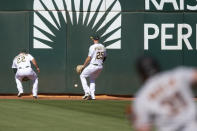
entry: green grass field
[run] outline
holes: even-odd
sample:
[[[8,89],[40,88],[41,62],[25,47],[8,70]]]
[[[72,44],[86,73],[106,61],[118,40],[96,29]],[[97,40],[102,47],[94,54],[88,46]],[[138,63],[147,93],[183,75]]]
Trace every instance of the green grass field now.
[[[0,119],[1,117],[0,126],[0,131],[121,131],[130,131],[132,130],[130,126],[128,121],[125,116],[125,107],[131,102],[129,101],[102,100],[91,101],[71,100],[0,100]]]

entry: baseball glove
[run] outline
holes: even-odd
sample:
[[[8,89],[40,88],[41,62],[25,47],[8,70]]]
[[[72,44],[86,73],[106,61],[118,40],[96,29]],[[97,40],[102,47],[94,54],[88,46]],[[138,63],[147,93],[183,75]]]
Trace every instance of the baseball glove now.
[[[77,65],[76,70],[77,73],[80,74],[81,74],[82,70],[83,72],[84,66],[82,65]]]
[[[24,81],[28,81],[30,79],[27,77],[25,77],[21,80]]]

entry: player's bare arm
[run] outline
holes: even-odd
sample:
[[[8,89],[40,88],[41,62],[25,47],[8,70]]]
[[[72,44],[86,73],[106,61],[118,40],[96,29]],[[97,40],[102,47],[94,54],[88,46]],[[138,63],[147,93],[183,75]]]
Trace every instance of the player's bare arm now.
[[[83,65],[85,67],[88,65],[91,60],[91,58],[92,57],[88,56],[85,61]]]
[[[33,59],[32,62],[34,66],[35,66],[38,73],[40,73],[40,70],[35,59]]]
[[[193,78],[192,82],[196,84],[197,84],[197,70],[195,70],[193,74]]]
[[[136,131],[151,131],[151,130],[150,126],[144,125],[142,125],[142,126],[136,129]]]
[[[126,107],[126,113],[127,119],[132,123],[130,124],[137,122],[135,121],[139,118],[136,117],[138,117],[133,110],[133,109],[132,105],[128,105],[130,106]],[[135,129],[135,131],[151,131],[152,127],[149,125],[141,125],[140,127],[136,127],[134,123],[133,125]]]

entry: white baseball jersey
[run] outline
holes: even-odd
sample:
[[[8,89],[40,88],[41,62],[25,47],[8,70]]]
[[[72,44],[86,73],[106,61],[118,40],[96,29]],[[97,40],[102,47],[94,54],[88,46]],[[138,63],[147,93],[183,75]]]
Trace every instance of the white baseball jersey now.
[[[197,131],[196,120],[196,111],[195,102],[193,101],[193,97],[190,87],[191,82],[192,84],[193,72],[195,70],[188,68],[180,67],[171,71],[165,72],[154,76],[148,80],[146,82],[138,93],[134,102],[134,112],[136,115],[135,127],[139,127],[142,125],[148,125],[154,123],[158,130],[159,131],[177,131],[183,129],[180,131]]]
[[[104,46],[102,44],[98,43],[96,44],[94,44],[90,46],[88,56],[92,57],[91,58],[90,64],[94,64],[101,65],[103,64],[103,58],[106,57],[106,50]]]
[[[31,67],[31,63],[30,62],[34,59],[32,55],[23,53],[21,53],[15,57],[13,61],[12,68],[18,68],[16,69],[22,68]]]
[[[94,44],[90,46],[88,56],[92,57],[91,58],[90,64],[83,70],[80,76],[80,77],[85,94],[90,94],[92,99],[95,99],[95,84],[96,86],[95,81],[96,79],[99,75],[102,70],[103,66],[102,67],[104,57],[106,57],[106,50],[104,46],[102,44],[98,43],[96,44]],[[90,86],[88,86],[86,78],[89,77],[90,81]]]
[[[32,55],[23,53],[21,53],[15,57],[13,61],[12,68],[17,68],[17,71],[15,75],[16,85],[17,83],[17,88],[19,93],[23,93],[23,89],[22,80],[24,77],[27,77],[32,80],[33,84],[33,87],[32,92],[33,96],[37,96],[38,88],[38,79],[37,75],[33,70],[31,67],[31,61],[34,59]]]

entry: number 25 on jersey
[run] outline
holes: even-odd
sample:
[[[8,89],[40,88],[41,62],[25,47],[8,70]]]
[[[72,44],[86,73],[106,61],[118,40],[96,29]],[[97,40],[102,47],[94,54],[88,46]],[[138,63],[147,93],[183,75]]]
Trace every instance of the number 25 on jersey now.
[[[97,52],[96,59],[103,59],[104,57],[104,52]]]

